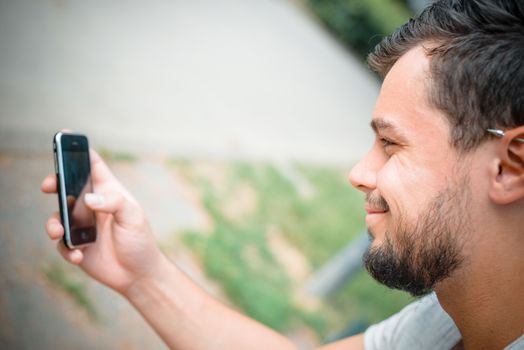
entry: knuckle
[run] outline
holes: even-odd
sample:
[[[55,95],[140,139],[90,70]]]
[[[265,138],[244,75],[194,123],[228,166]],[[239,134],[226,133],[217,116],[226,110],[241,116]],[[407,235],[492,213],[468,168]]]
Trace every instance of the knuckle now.
[[[112,201],[115,208],[121,208],[125,206],[125,199],[123,195],[120,191],[114,191],[108,194],[108,199],[109,197],[111,202]]]
[[[145,211],[144,210],[141,206],[137,204],[136,207],[136,218],[138,222],[142,222],[145,221],[146,217]]]
[[[131,211],[137,215],[139,215],[142,209],[139,203],[131,197],[131,196],[124,193],[121,193],[122,206],[127,210]]]
[[[128,205],[127,209],[128,211],[131,215],[128,216],[133,225],[142,225],[146,220],[146,214],[144,210],[140,205],[140,204],[135,201],[128,201],[127,205]]]

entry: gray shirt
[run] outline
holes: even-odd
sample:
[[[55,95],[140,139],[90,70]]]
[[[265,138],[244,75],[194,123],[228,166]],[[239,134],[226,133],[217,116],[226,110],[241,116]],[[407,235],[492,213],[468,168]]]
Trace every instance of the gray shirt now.
[[[366,330],[364,338],[366,350],[426,350],[448,350],[454,347],[461,339],[461,334],[452,319],[441,307],[435,294],[433,293],[410,304],[398,313],[383,321],[370,327]],[[506,350],[524,350],[524,334],[504,349]]]

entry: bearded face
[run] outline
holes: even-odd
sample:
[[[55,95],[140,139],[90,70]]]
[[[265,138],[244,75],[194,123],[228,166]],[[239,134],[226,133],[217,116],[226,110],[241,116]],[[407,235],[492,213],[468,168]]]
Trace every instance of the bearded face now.
[[[469,229],[467,208],[469,193],[466,181],[460,183],[439,193],[418,216],[414,222],[410,222],[403,216],[399,217],[392,228],[385,233],[385,237],[379,245],[372,245],[363,257],[365,267],[377,281],[389,287],[406,291],[415,296],[421,296],[431,291],[437,283],[450,276],[464,261],[462,250],[463,243]],[[388,210],[387,202],[381,196],[370,194],[366,199],[373,207]]]

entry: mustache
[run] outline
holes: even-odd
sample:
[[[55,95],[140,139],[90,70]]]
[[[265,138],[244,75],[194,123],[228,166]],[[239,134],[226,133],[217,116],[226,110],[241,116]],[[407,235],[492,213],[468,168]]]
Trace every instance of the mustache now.
[[[389,206],[385,199],[377,192],[370,192],[366,194],[366,203],[371,207],[378,210],[387,211],[389,210]]]

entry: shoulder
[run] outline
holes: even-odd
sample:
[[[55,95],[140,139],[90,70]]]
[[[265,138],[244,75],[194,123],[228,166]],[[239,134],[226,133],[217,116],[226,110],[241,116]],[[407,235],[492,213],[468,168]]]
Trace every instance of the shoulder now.
[[[435,294],[433,293],[410,304],[398,313],[383,321],[368,328],[365,333],[364,341],[366,350],[383,349],[450,349],[462,338],[455,324],[448,314],[441,307]]]

